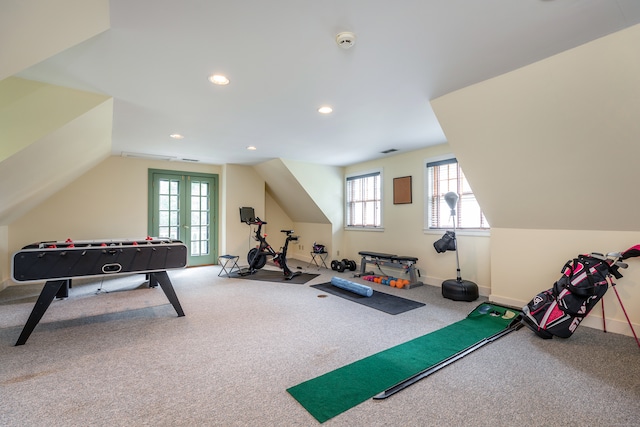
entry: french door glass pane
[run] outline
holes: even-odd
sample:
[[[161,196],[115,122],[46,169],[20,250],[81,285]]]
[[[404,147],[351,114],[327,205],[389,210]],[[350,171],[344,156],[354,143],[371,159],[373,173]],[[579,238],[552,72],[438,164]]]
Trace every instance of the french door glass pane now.
[[[209,254],[209,234],[210,230],[209,194],[209,187],[208,183],[195,180],[191,182],[191,241],[192,255],[205,255]]]
[[[195,241],[192,241],[191,244],[191,255],[193,256],[197,256],[201,255],[199,247],[199,242]]]
[[[158,194],[159,210],[158,215],[159,233],[158,237],[164,238],[179,239],[179,229],[180,225],[179,220],[180,215],[179,194],[180,188],[178,180],[168,179],[159,179]]]

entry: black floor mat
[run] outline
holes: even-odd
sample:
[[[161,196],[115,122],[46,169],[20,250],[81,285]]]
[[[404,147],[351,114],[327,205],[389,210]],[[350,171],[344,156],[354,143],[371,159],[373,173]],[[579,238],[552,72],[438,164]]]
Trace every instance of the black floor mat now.
[[[234,278],[263,281],[274,282],[278,282],[298,284],[303,284],[320,275],[318,274],[302,273],[294,277],[290,280],[287,281],[282,271],[268,270],[257,270],[255,273],[243,275],[235,272],[227,277]]]
[[[374,290],[372,296],[368,297],[360,295],[332,285],[330,282],[310,286],[323,291],[372,308],[394,315],[402,313],[425,305],[425,304],[393,295],[380,292]]]

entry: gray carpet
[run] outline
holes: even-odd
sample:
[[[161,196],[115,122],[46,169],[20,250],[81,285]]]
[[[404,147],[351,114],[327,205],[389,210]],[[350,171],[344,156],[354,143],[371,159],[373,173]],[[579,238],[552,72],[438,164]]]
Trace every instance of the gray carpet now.
[[[41,285],[23,285],[0,291],[0,426],[313,426],[319,424],[286,392],[286,388],[462,319],[478,304],[442,299],[439,287],[424,286],[406,290],[371,284],[375,289],[425,303],[423,307],[394,316],[313,289],[310,285],[326,282],[336,275],[355,281],[351,272],[339,273],[325,269],[305,286],[218,277],[219,266],[170,271],[170,276],[186,315],[179,318],[161,290],[144,288],[144,275],[112,278],[103,282],[76,281],[67,300],[55,300],[25,345],[13,347],[40,291]],[[585,426],[637,426],[640,422],[640,351],[633,338],[580,327],[571,339],[542,340],[525,328],[485,347],[387,400],[366,402],[326,422],[323,426]]]

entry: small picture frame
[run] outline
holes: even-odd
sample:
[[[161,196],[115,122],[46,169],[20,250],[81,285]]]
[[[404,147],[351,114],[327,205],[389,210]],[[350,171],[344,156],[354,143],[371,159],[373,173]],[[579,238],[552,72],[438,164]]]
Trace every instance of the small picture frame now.
[[[393,204],[412,204],[412,176],[406,176],[404,177],[393,178]]]

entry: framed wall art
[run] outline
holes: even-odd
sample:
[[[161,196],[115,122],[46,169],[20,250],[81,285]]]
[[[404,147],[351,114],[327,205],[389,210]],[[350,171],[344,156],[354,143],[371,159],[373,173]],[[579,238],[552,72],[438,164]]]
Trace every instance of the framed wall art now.
[[[404,177],[393,178],[393,204],[412,204],[412,176],[406,176]]]

